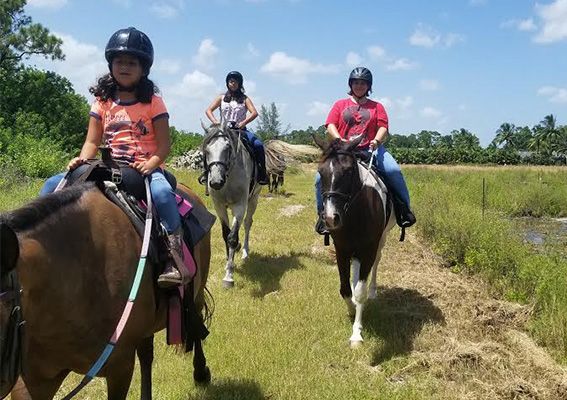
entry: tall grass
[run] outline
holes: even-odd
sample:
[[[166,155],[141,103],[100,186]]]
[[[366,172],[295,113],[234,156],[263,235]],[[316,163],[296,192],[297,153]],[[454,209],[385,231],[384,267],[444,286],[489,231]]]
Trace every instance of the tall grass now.
[[[474,167],[469,169],[461,167],[405,167],[407,179],[411,186],[414,206],[419,217],[418,230],[433,243],[437,252],[442,255],[448,265],[460,270],[481,274],[492,283],[494,290],[510,299],[533,304],[535,312],[531,325],[531,329],[536,338],[554,352],[559,359],[567,360],[567,253],[554,250],[536,253],[524,242],[512,217],[519,216],[563,217],[567,215],[567,168],[517,168]],[[484,211],[482,181],[484,177],[486,184]]]

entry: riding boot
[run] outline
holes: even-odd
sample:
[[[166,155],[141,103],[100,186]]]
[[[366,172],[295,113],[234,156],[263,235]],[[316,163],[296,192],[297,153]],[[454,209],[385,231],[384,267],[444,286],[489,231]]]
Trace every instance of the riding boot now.
[[[159,276],[157,281],[160,288],[168,288],[173,286],[186,285],[190,279],[183,264],[183,255],[182,240],[183,231],[181,227],[175,231],[168,235],[169,247],[170,255],[163,273]]]
[[[397,223],[400,227],[405,228],[411,227],[416,221],[416,217],[406,203],[404,202],[396,196],[394,196],[394,205]]]
[[[315,230],[317,234],[324,235],[329,234],[329,232],[326,227],[325,222],[324,222],[322,213],[319,213],[317,221],[315,225]]]
[[[257,177],[258,184],[263,185],[268,185],[269,183],[269,179],[267,175],[266,167],[265,163],[265,159],[259,159],[257,163],[258,172]]]

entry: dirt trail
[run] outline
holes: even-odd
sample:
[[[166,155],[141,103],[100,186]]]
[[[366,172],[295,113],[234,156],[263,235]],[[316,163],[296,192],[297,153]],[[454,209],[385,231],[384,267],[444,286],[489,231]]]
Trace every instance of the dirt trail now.
[[[392,231],[384,252],[378,276],[379,293],[378,299],[391,314],[373,316],[382,322],[389,319],[394,322],[394,332],[386,333],[386,345],[375,356],[372,369],[381,370],[381,361],[393,359],[399,355],[410,359],[408,364],[388,377],[391,382],[403,382],[417,379],[432,382],[439,388],[442,399],[567,399],[567,368],[560,366],[540,347],[529,337],[524,328],[531,312],[530,307],[494,299],[487,285],[478,278],[452,272],[443,266],[442,260],[433,253],[411,230],[404,243],[397,242],[399,230]],[[312,251],[323,251],[318,243]]]

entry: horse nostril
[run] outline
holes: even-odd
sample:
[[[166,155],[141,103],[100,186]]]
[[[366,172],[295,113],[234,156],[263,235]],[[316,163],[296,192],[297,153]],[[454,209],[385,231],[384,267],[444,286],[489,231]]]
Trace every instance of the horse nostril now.
[[[333,217],[333,221],[335,226],[337,226],[340,222],[340,215],[338,214],[334,214]]]

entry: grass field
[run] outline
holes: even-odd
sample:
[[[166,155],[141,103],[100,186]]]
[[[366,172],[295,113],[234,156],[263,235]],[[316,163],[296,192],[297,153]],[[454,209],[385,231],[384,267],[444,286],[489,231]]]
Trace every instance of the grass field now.
[[[213,229],[213,256],[208,286],[214,297],[215,311],[205,349],[213,379],[208,388],[197,388],[192,381],[191,355],[181,355],[164,344],[164,334],[157,334],[154,379],[154,398],[159,399],[458,399],[559,398],[567,393],[567,373],[527,333],[548,346],[556,358],[561,360],[562,346],[542,333],[547,324],[561,323],[559,309],[564,280],[555,274],[555,287],[530,265],[517,262],[515,256],[530,259],[529,249],[524,254],[521,240],[494,245],[485,251],[485,246],[497,239],[513,240],[506,219],[512,214],[509,191],[519,187],[505,169],[484,169],[404,167],[419,221],[403,243],[397,242],[398,229],[390,235],[379,274],[379,296],[364,310],[364,345],[352,351],[347,344],[352,326],[339,293],[338,275],[332,253],[314,232],[313,165],[307,165],[295,174],[286,176],[285,193],[276,197],[262,195],[252,230],[250,259],[237,262],[234,290],[221,289],[224,264],[224,250],[218,222]],[[39,182],[22,182],[0,193],[0,210],[12,209],[33,196],[39,188]],[[565,181],[565,171],[536,171],[524,173],[538,181],[540,173],[551,188]],[[478,182],[484,173],[490,180],[490,201],[483,220]],[[105,382],[96,379],[78,397],[85,399],[105,398]],[[178,172],[178,179],[204,193],[196,181],[197,173]],[[136,371],[129,398],[139,398],[139,375]],[[565,196],[555,212],[544,211],[551,216],[566,215]],[[79,378],[71,375],[58,395],[63,395]],[[555,262],[542,268],[563,268],[560,255]],[[493,262],[488,256],[499,246],[504,247]],[[547,305],[544,291],[552,293],[555,301]],[[561,342],[561,326],[547,327],[555,329]],[[543,321],[541,312],[554,311]],[[514,264],[514,269],[501,267],[505,262]],[[467,229],[458,233],[457,225]],[[491,229],[472,229],[488,225]]]

